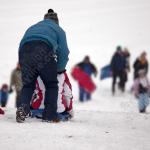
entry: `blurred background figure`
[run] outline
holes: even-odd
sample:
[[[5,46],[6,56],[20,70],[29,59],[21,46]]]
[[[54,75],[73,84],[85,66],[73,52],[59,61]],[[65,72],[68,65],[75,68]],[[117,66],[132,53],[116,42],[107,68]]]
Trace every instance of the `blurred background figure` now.
[[[9,93],[12,93],[14,90],[15,88],[16,93],[16,97],[15,106],[18,108],[20,105],[20,96],[22,87],[22,83],[21,74],[20,64],[18,63],[16,67],[12,72],[11,74],[10,85]]]
[[[7,84],[3,84],[0,90],[0,99],[1,107],[6,107],[7,106],[8,98],[8,85]]]
[[[110,66],[111,64],[112,76],[113,80],[112,85],[112,93],[114,96],[115,92],[115,87],[117,79],[118,77],[119,79],[119,81],[118,86],[121,91],[124,92],[125,88],[125,83],[127,80],[125,75],[126,73],[126,68],[127,62],[126,64],[126,59],[122,50],[122,47],[121,46],[117,46],[116,51],[113,56],[111,62]]]
[[[138,99],[139,112],[141,113],[145,113],[146,111],[146,109],[149,103],[150,89],[150,83],[146,75],[146,73],[145,69],[142,69],[138,71],[138,76],[134,81],[133,87],[132,89],[136,98]]]
[[[147,57],[147,53],[145,52],[146,51],[142,52],[140,56],[136,59],[133,65],[134,71],[134,78],[135,80],[138,76],[138,74],[139,70],[144,69],[146,74],[148,73],[148,67],[149,67],[147,58],[145,57]]]
[[[130,56],[131,56],[129,51],[128,48],[125,47],[123,50],[123,54],[125,58],[126,63],[125,68],[124,75],[123,79],[124,77],[124,83],[125,81],[124,86],[124,91],[125,89],[126,83],[128,80],[128,74],[130,71]]]
[[[84,56],[86,57],[82,60],[84,61],[82,61],[75,66],[78,67],[88,76],[84,78],[83,77],[84,81],[82,81],[86,83],[85,84],[89,82],[90,80],[91,82],[89,83],[94,84],[91,78],[92,74],[96,77],[97,75],[97,69],[95,65],[90,61],[90,57],[88,56]],[[79,98],[80,102],[87,101],[87,100],[91,100],[91,95],[92,91],[88,90],[85,89],[87,88],[84,88],[79,82]],[[90,84],[87,84],[88,87]],[[81,75],[82,77],[82,74]]]

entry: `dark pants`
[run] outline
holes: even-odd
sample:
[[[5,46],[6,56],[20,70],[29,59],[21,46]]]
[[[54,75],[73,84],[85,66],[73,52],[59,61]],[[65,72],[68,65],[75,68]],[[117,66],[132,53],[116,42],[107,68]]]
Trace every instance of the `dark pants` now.
[[[85,91],[85,89],[81,87],[79,87],[79,98],[80,102],[86,101],[87,100],[91,100],[91,94],[89,92]]]
[[[134,80],[138,78],[138,71],[134,71]]]
[[[1,107],[6,107],[7,103],[7,101],[1,101]]]
[[[113,95],[115,92],[115,87],[117,78],[119,78],[119,80],[120,80],[118,85],[120,89],[124,92],[125,88],[125,84],[126,80],[125,72],[123,71],[113,71],[113,77],[112,90]]]
[[[1,107],[6,107],[7,106],[8,98],[8,92],[6,91],[1,90],[1,94],[0,99]]]
[[[21,105],[21,91],[17,91],[16,94],[16,105],[15,103],[16,108],[20,107]]]
[[[23,86],[21,93],[21,104],[24,108],[26,113],[29,113],[30,109],[30,104],[35,87],[36,81],[38,76],[40,76],[44,84],[46,89],[45,94],[45,98],[44,103],[45,107],[43,113],[43,119],[48,120],[55,119],[57,116],[57,101],[58,93],[57,68],[57,64],[54,53],[52,49],[53,48],[49,46],[45,43],[41,41],[32,41],[23,45],[19,53],[19,60],[21,67],[22,78]]]

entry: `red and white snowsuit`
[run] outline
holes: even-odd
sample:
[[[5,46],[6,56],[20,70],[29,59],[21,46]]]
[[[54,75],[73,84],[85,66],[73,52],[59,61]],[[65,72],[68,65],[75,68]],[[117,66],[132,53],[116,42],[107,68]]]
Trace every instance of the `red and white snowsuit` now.
[[[63,113],[61,112],[67,111],[71,112],[73,108],[73,100],[72,91],[72,87],[67,74],[65,71],[64,73],[62,73],[57,75],[58,83],[58,93],[57,108],[57,112],[59,113]],[[33,109],[43,109],[44,107],[45,88],[45,87],[40,77],[39,76],[36,82],[36,88],[34,92],[31,105]]]

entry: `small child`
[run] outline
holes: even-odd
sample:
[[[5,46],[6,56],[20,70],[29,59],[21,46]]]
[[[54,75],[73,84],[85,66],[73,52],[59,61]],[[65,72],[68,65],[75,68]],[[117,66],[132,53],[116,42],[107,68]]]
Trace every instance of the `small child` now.
[[[146,111],[146,109],[149,103],[150,89],[150,83],[146,75],[146,71],[144,69],[140,69],[142,70],[139,70],[138,75],[140,76],[136,79],[135,79],[133,87],[133,90],[135,95],[138,100],[139,112],[141,113],[145,113]]]
[[[9,94],[8,89],[8,85],[7,84],[3,84],[0,91],[0,97],[1,107],[6,107],[8,99],[8,92]]]
[[[72,87],[70,83],[69,79],[66,72],[64,72],[57,75],[58,83],[58,94],[57,107],[57,111],[59,116],[62,121],[65,121],[73,117],[73,100],[72,91]],[[36,88],[33,95],[31,106],[31,113],[32,117],[42,118],[42,114],[44,107],[44,106],[45,88],[43,83],[39,76],[36,83]]]

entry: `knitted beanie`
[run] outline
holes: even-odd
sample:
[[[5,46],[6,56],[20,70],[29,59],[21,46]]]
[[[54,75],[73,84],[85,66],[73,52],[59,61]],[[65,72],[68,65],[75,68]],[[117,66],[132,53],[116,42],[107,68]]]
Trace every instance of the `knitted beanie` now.
[[[47,13],[45,14],[44,19],[50,19],[54,20],[58,25],[59,23],[58,17],[56,11],[55,13],[53,9],[49,9]]]

